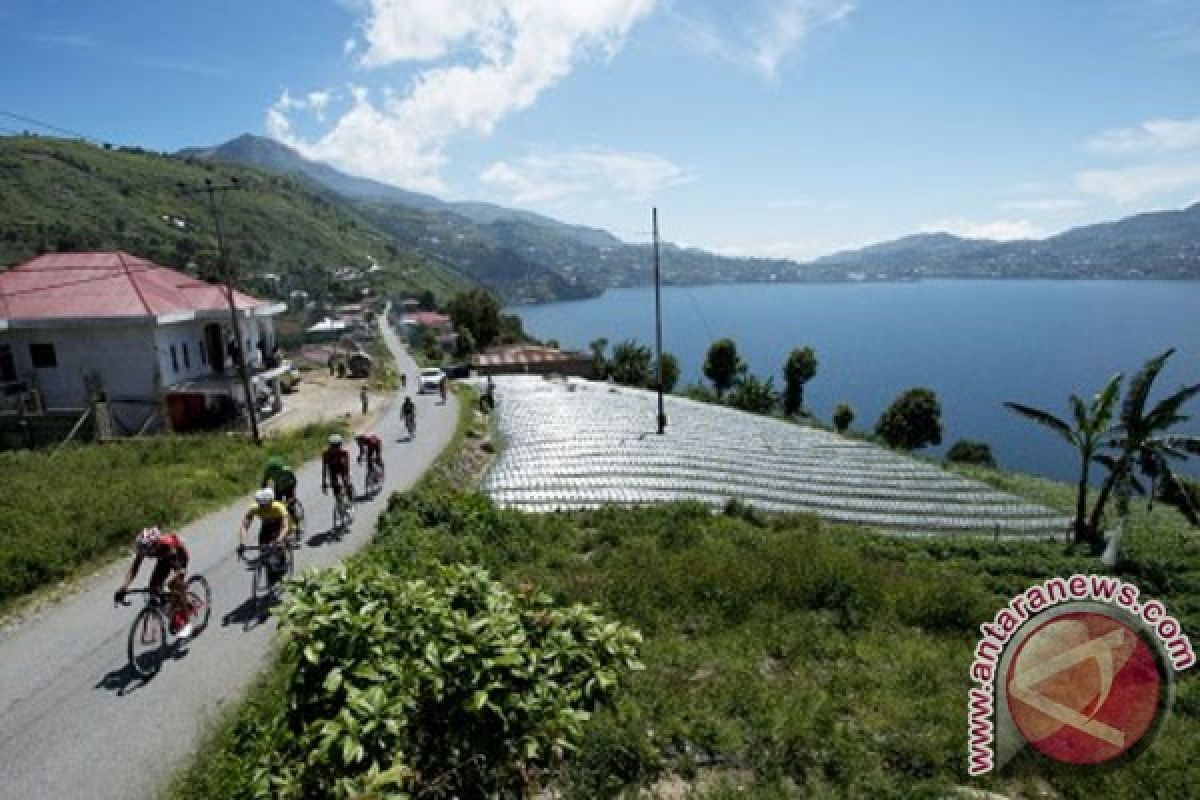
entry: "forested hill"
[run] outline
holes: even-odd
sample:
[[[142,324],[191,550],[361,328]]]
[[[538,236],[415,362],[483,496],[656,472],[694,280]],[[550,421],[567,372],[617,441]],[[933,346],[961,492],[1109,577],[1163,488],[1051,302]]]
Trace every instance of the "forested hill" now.
[[[511,300],[565,299],[596,294],[610,287],[645,285],[651,280],[651,254],[647,246],[628,244],[603,231],[560,222],[541,215],[484,203],[450,202],[340,172],[329,165],[308,160],[285,144],[246,134],[221,146],[181,151],[188,158],[246,163],[299,175],[346,196],[364,216],[405,243],[449,263]],[[1082,278],[1200,278],[1200,205],[1181,211],[1148,213],[1115,222],[1078,228],[1044,240],[1009,242],[965,239],[948,234],[920,234],[803,263],[785,259],[731,258],[696,249],[664,246],[663,272],[666,283],[687,284],[768,281],[905,280],[927,277]]]
[[[377,265],[372,278],[380,289],[430,288],[443,293],[469,285],[469,280],[370,223],[338,194],[286,175],[226,163],[189,163],[177,157],[133,148],[109,148],[78,141],[34,136],[0,136],[0,270],[45,251],[122,249],[178,269],[193,263],[198,274],[210,273],[217,263],[215,229],[205,196],[180,190],[203,185],[207,179],[220,186],[236,180],[241,188],[218,194],[231,262],[238,268],[240,286],[267,294],[278,294],[290,287],[339,295],[338,269],[346,266],[362,273]],[[269,272],[283,277],[279,282],[263,280]]]
[[[1005,242],[966,239],[946,234],[922,234],[818,259],[810,265],[822,273],[872,279],[967,278],[1054,278],[1058,279],[1113,278],[1200,279],[1200,202],[1183,210],[1145,213],[1112,222],[1076,228],[1046,239]]]

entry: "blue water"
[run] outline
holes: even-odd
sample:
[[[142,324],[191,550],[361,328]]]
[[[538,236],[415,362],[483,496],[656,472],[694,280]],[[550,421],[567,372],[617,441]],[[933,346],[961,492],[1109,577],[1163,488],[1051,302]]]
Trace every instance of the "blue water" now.
[[[701,367],[709,344],[718,337],[732,337],[752,372],[782,385],[781,368],[791,348],[811,345],[819,358],[818,375],[806,386],[805,405],[826,421],[839,401],[849,402],[856,412],[854,429],[871,430],[883,409],[905,388],[922,385],[935,390],[943,406],[943,445],[923,452],[938,454],[960,437],[987,441],[1003,468],[1064,480],[1076,478],[1078,465],[1074,451],[1054,434],[1005,410],[1002,401],[1018,401],[1068,417],[1067,396],[1074,391],[1089,399],[1116,371],[1131,375],[1150,357],[1171,346],[1178,349],[1157,381],[1157,395],[1200,380],[1200,282],[1158,282],[928,281],[915,283],[734,285],[663,289],[664,349],[680,358],[683,384],[702,381]],[[585,350],[591,340],[604,336],[612,343],[631,338],[654,346],[653,289],[621,289],[592,300],[513,308],[533,336],[557,339],[562,346]],[[1200,425],[1193,419],[1180,430],[1200,434]],[[1200,419],[1200,399],[1184,410]],[[1194,457],[1188,472],[1200,473]]]

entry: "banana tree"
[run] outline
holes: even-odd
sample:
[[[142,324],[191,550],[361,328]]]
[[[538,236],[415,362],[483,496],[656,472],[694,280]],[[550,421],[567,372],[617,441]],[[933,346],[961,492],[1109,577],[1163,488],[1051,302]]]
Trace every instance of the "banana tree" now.
[[[1200,454],[1200,437],[1168,433],[1171,428],[1190,419],[1180,413],[1183,406],[1200,392],[1200,383],[1182,387],[1147,410],[1148,399],[1155,380],[1174,351],[1173,347],[1146,362],[1131,382],[1120,412],[1118,434],[1112,442],[1117,454],[1101,461],[1108,470],[1108,476],[1102,485],[1088,524],[1092,532],[1099,531],[1106,502],[1115,491],[1118,503],[1118,514],[1122,519],[1127,515],[1129,498],[1134,493],[1147,495],[1151,504],[1159,487],[1167,490],[1166,496],[1179,499],[1173,503],[1193,524],[1197,524],[1197,514],[1171,464],[1194,454]],[[1149,481],[1148,487],[1137,480],[1137,473]]]
[[[1077,490],[1075,514],[1072,529],[1075,540],[1097,544],[1099,540],[1097,530],[1087,525],[1087,504],[1091,464],[1097,460],[1100,449],[1108,444],[1116,431],[1113,425],[1113,413],[1124,374],[1118,373],[1094,396],[1089,405],[1073,393],[1069,399],[1074,421],[1074,426],[1051,413],[1015,402],[1005,402],[1005,407],[1052,430],[1079,451],[1081,464]]]

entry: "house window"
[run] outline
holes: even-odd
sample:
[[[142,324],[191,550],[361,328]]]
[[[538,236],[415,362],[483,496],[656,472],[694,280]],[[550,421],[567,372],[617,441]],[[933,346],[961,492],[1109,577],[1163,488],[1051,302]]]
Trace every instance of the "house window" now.
[[[185,341],[182,345],[182,351],[184,366],[187,371],[191,369],[189,348],[187,343]]]
[[[16,381],[16,369],[14,356],[11,345],[4,344],[0,346],[0,382],[12,382]]]
[[[49,343],[30,343],[30,354],[33,367],[38,368],[53,368],[57,367],[57,361],[55,348],[53,344]]]
[[[198,349],[202,365],[207,365],[207,358],[206,349],[203,340],[198,340]]]
[[[173,343],[170,347],[170,351],[172,367],[172,371],[176,373],[179,371],[179,366],[178,361],[177,348]]]

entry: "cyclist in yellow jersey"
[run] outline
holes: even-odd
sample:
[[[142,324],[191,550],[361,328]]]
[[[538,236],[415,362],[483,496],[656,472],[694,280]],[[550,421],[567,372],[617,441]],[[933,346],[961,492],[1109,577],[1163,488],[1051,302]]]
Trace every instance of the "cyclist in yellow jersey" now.
[[[273,489],[263,488],[255,493],[255,505],[248,510],[244,517],[239,536],[239,553],[245,544],[246,537],[255,518],[261,521],[258,544],[261,547],[284,541],[291,530],[290,516],[285,505],[275,499]]]

